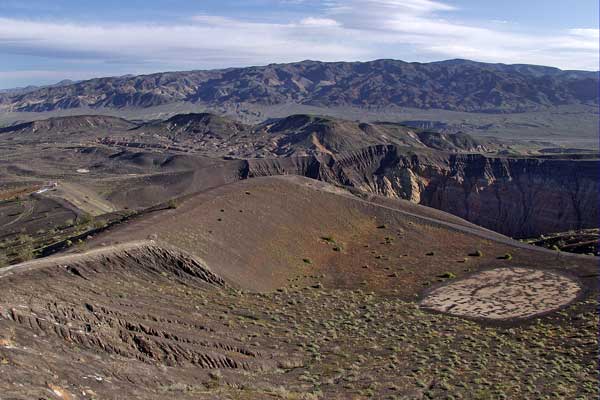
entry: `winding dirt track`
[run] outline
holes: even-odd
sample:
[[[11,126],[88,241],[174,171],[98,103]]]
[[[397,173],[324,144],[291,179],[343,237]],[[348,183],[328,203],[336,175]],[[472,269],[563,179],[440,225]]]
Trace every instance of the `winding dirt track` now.
[[[168,265],[169,269],[175,271],[180,275],[179,270],[196,277],[210,284],[218,286],[225,286],[223,279],[211,272],[204,262],[168,244],[160,244],[153,240],[141,240],[96,248],[83,253],[75,253],[38,259],[0,269],[0,279],[19,273],[29,272],[40,269],[62,267],[69,269],[81,264],[96,264],[101,265],[106,261],[115,257],[132,259],[132,261],[140,261],[139,253],[147,257],[149,263],[154,262],[157,257],[165,259],[164,264]],[[146,269],[150,265],[144,265]]]
[[[111,253],[122,250],[124,251],[138,248],[155,243],[151,241],[134,241],[132,242],[98,248],[90,250],[84,253],[75,253],[63,255],[41,258],[10,266],[0,269],[0,278],[1,278],[21,272],[29,271],[33,270],[61,264],[67,264],[80,261],[86,259],[90,259],[96,256]]]
[[[13,220],[4,225],[6,226],[4,227],[10,226],[14,224],[19,221],[25,217],[30,215],[33,213],[35,206],[36,205],[32,204],[28,207],[28,209],[24,211],[17,217]]]

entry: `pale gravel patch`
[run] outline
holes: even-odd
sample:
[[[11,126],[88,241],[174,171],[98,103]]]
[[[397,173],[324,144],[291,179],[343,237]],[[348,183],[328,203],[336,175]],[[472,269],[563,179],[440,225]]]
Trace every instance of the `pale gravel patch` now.
[[[515,267],[516,268],[499,268],[480,272],[447,285],[440,287],[429,292],[421,302],[421,307],[432,310],[458,316],[496,320],[519,319],[526,318],[555,310],[575,300],[581,291],[581,286],[575,281],[565,276],[554,272]]]

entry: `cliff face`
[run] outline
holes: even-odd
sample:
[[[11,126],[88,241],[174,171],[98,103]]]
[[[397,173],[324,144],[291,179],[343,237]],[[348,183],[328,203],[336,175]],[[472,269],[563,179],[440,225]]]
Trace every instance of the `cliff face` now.
[[[513,237],[533,236],[545,233],[593,227],[598,225],[598,195],[600,188],[599,160],[588,159],[492,158],[477,154],[450,154],[434,152],[413,153],[394,146],[373,146],[353,152],[334,156],[326,156],[248,161],[243,173],[246,177],[285,174],[296,174],[356,188],[366,192],[394,198],[401,198],[448,212],[482,226]]]
[[[474,156],[470,155],[459,157],[451,156],[448,161],[448,168],[439,175],[433,176],[422,192],[420,203],[446,211],[480,225],[511,236],[530,236],[551,232],[597,226],[598,222],[598,196],[599,184],[598,163],[593,161],[520,159],[486,158],[480,155]]]

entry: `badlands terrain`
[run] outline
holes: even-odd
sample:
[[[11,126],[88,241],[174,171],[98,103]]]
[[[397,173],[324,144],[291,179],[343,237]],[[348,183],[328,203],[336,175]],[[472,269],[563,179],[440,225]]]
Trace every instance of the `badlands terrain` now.
[[[384,60],[370,63],[302,63],[251,68],[100,79],[0,92],[0,379],[0,399],[183,399],[187,398],[260,399],[590,399],[598,398],[597,341],[599,155],[590,130],[597,118],[597,74],[540,67],[483,64],[459,60],[424,65]],[[552,118],[574,122],[569,132]]]
[[[64,81],[58,84],[39,88],[34,87],[0,92],[0,123],[12,123],[25,120],[46,119],[48,115],[61,116],[93,114],[120,116],[129,119],[164,120],[176,114],[207,112],[227,115],[251,124],[300,113],[326,115],[351,120],[400,122],[406,125],[451,133],[461,132],[523,140],[527,139],[555,146],[598,149],[597,130],[598,122],[598,73],[589,71],[566,71],[546,66],[491,64],[459,59],[428,63],[419,63],[385,59],[366,62],[323,62],[306,60],[302,62],[220,70],[167,72],[148,75],[98,78],[79,82]]]

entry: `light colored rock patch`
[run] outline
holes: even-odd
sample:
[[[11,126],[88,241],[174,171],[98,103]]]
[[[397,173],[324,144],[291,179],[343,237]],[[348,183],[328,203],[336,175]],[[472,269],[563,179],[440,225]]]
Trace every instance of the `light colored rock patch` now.
[[[552,272],[521,268],[499,268],[491,270],[484,271],[433,290],[422,300],[421,307],[454,315],[475,318],[483,318],[497,320],[525,318],[554,310],[576,299],[581,289],[578,283],[568,277]]]

